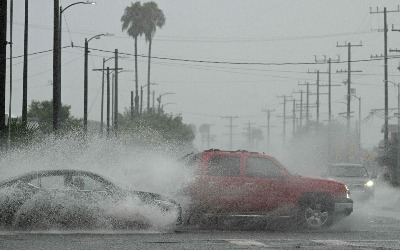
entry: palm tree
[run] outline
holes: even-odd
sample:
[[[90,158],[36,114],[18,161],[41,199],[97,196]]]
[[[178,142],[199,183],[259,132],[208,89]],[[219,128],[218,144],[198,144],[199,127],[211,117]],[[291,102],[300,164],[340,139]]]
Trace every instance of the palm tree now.
[[[137,64],[138,66],[137,59],[137,38],[142,35],[144,31],[143,27],[142,16],[142,6],[139,1],[133,4],[132,2],[131,6],[126,7],[123,16],[121,17],[122,27],[122,31],[127,31],[128,35],[134,38],[135,48],[135,88],[136,92],[135,99],[135,111],[138,115],[139,102],[138,87],[138,69]]]
[[[162,28],[165,23],[165,17],[162,10],[160,10],[155,2],[145,2],[142,7],[142,17],[143,31],[145,35],[145,39],[149,42],[148,61],[148,69],[147,98],[147,109],[150,110],[150,74],[151,54],[151,50],[152,40],[157,28],[157,27]]]

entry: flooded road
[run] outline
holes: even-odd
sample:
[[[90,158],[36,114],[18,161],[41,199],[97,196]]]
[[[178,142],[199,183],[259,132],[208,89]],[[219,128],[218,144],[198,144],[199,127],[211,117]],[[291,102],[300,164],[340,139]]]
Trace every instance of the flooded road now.
[[[358,214],[352,214],[336,226],[325,231],[316,232],[312,231],[280,230],[273,231],[269,230],[256,231],[248,230],[244,231],[228,230],[213,230],[182,227],[174,231],[161,232],[157,231],[54,231],[39,232],[5,231],[0,232],[0,249],[119,249],[284,249],[400,249],[400,220],[392,217],[382,216],[366,216]]]

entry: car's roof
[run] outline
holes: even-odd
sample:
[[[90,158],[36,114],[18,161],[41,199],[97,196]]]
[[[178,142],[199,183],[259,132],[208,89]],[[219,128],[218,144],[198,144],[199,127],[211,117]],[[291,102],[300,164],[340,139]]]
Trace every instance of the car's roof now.
[[[255,152],[244,150],[240,150],[232,151],[228,150],[212,149],[207,149],[209,150],[204,150],[203,153],[214,153],[219,154],[217,153],[230,154],[236,154],[253,155],[260,155],[269,157],[273,157],[264,153]]]
[[[99,174],[84,170],[65,169],[61,169],[59,170],[45,170],[33,171],[22,174],[0,181],[0,185],[11,181],[18,180],[18,179],[30,176],[37,175],[54,175],[61,174],[84,174],[88,175],[97,176],[106,180],[109,181],[108,179],[100,175]]]

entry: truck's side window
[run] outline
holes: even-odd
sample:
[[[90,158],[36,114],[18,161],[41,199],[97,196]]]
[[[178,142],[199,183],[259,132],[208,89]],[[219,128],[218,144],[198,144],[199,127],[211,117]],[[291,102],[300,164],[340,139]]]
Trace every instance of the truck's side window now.
[[[279,168],[274,162],[270,160],[265,158],[252,157],[247,159],[247,175],[248,177],[269,178],[269,177],[273,178],[280,177],[281,175]]]
[[[215,176],[239,176],[240,174],[240,157],[224,156],[216,155],[218,156],[212,156],[210,160],[210,163],[208,169],[208,175]]]

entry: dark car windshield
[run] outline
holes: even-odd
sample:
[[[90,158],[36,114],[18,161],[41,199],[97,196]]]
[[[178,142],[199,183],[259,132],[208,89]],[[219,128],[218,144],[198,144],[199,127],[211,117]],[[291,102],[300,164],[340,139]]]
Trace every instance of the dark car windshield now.
[[[332,166],[330,170],[330,174],[331,176],[342,177],[367,177],[369,176],[367,171],[364,167],[352,166]]]

